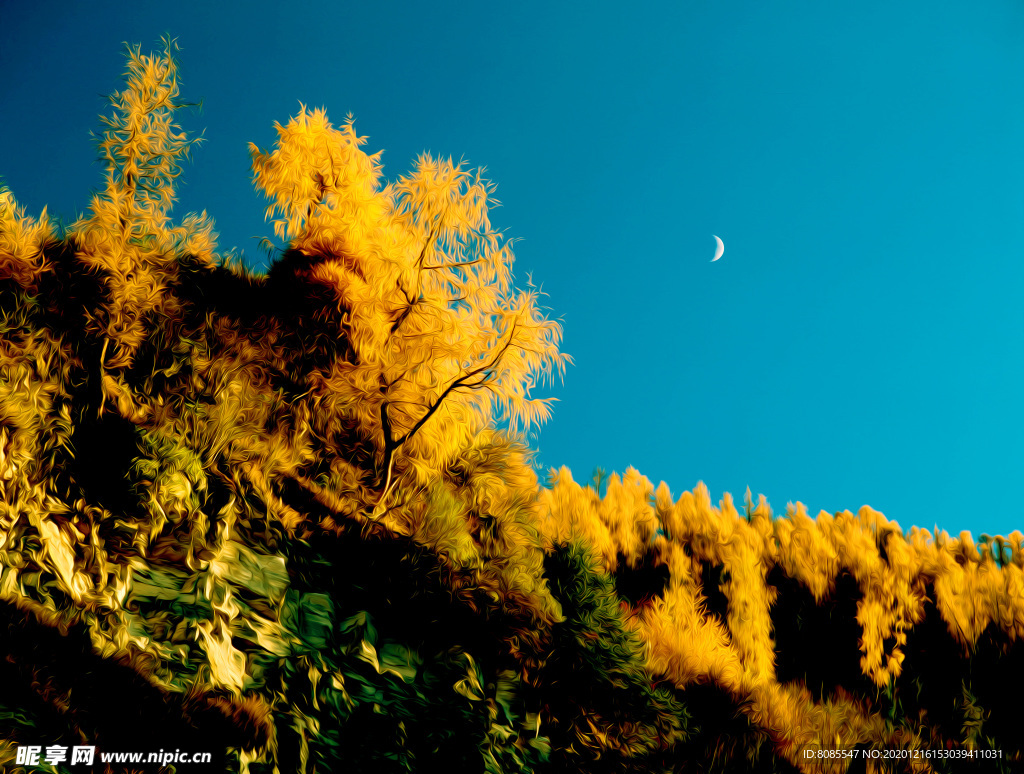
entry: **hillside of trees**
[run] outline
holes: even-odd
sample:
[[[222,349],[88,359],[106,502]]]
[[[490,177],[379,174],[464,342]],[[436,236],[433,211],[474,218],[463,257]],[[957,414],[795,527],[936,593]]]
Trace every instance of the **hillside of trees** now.
[[[162,771],[315,772],[899,772],[1019,771],[1024,759],[1018,703],[1024,689],[1024,534],[973,539],[901,527],[869,508],[811,518],[799,507],[776,517],[763,499],[714,503],[703,484],[677,498],[633,469],[579,483],[565,467],[538,480],[525,432],[549,418],[550,401],[534,395],[571,363],[534,289],[515,286],[510,246],[488,221],[493,185],[451,160],[422,156],[408,175],[389,182],[350,121],[336,128],[322,111],[305,109],[281,127],[273,149],[251,148],[254,178],[282,247],[265,273],[219,252],[207,214],[171,218],[176,180],[194,145],[174,121],[181,102],[172,42],[151,56],[129,48],[126,84],[113,96],[98,139],[107,177],[84,216],[66,227],[26,214],[10,190],[0,189],[0,764],[4,772],[84,772],[84,766],[17,764],[19,745],[95,745],[99,751],[177,749],[213,752],[210,766],[165,766]],[[93,771],[156,771],[101,763]]]

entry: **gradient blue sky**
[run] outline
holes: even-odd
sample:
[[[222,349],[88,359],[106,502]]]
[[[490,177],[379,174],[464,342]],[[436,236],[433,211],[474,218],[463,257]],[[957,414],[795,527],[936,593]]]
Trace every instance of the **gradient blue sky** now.
[[[901,524],[1005,534],[1024,527],[1019,501],[1023,467],[1024,305],[1024,6],[1016,0],[965,2],[757,2],[577,3],[295,3],[38,2],[0,3],[0,174],[27,209],[74,217],[103,179],[89,133],[124,71],[123,40],[155,49],[163,32],[178,37],[185,99],[204,100],[203,114],[182,115],[184,126],[207,137],[186,174],[176,214],[205,209],[216,219],[223,249],[238,247],[252,263],[264,260],[253,237],[273,234],[251,182],[247,142],[271,146],[275,121],[285,122],[304,104],[325,107],[337,125],[351,111],[371,153],[384,148],[385,175],[398,176],[425,150],[486,166],[503,204],[492,220],[517,242],[517,278],[542,284],[576,364],[552,392],[560,402],[536,441],[543,466],[568,466],[584,481],[598,465],[621,472],[630,464],[677,496],[703,479],[716,501],[726,491],[764,493],[777,514],[799,499],[813,513],[873,506]],[[725,257],[713,265],[714,233],[725,239]]]

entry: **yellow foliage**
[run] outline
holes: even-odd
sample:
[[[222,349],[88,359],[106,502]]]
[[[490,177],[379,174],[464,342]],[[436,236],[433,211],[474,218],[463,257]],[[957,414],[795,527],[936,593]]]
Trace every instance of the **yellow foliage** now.
[[[653,505],[654,491],[650,481],[630,467],[623,478],[614,473],[608,480],[606,495],[601,499],[594,489],[582,487],[574,481],[569,470],[564,467],[558,471],[552,471],[551,486],[540,490],[541,529],[548,545],[580,538],[587,542],[601,560],[603,568],[610,573],[615,571],[621,558],[629,567],[634,567],[647,550],[658,528],[658,519]]]
[[[11,193],[6,187],[0,186],[0,280],[12,279],[24,288],[33,286],[44,266],[43,245],[55,237],[48,221],[45,208],[38,219],[27,218],[23,207],[19,206]]]
[[[504,421],[514,434],[548,418],[550,400],[530,397],[535,382],[561,373],[570,358],[558,352],[560,326],[542,316],[536,291],[518,292],[511,284],[512,252],[489,223],[490,183],[450,161],[421,156],[413,173],[389,185],[382,185],[379,155],[366,156],[351,121],[335,130],[322,110],[303,110],[279,131],[278,145],[272,152],[251,147],[257,185],[273,200],[267,217],[277,216],[275,233],[291,240],[291,266],[298,278],[325,291],[353,356],[336,360],[313,391],[332,417],[348,413],[372,436],[379,454],[380,517],[396,475],[411,489],[428,485],[434,470],[443,469],[490,420]]]
[[[247,687],[247,647],[284,654],[279,590],[264,581],[283,570],[244,543],[272,552],[282,534],[299,541],[314,530],[342,531],[356,525],[417,542],[438,556],[454,595],[471,607],[500,606],[538,631],[561,615],[544,582],[536,503],[537,482],[520,436],[549,416],[550,401],[530,394],[539,383],[560,375],[570,359],[559,351],[561,327],[545,316],[538,290],[513,286],[511,248],[489,222],[494,188],[481,175],[449,160],[422,156],[410,174],[385,184],[378,156],[366,154],[350,120],[336,130],[321,110],[303,110],[278,131],[278,144],[268,151],[251,148],[255,183],[268,197],[276,234],[290,244],[266,277],[238,269],[217,255],[212,221],[203,213],[171,221],[176,179],[193,145],[174,120],[181,103],[173,41],[154,56],[129,47],[127,86],[114,95],[98,142],[107,177],[85,213],[59,240],[45,215],[29,219],[8,190],[0,188],[0,284],[18,302],[5,308],[0,351],[0,598],[50,614],[70,597],[75,617],[87,610],[93,645],[104,655],[131,653],[143,674],[168,690],[184,691],[203,678],[235,695]],[[89,439],[83,423],[100,439],[112,428],[124,435],[127,514],[70,493],[52,469],[81,457]],[[138,599],[155,598],[208,603],[214,617],[198,627],[138,613]],[[39,297],[44,279],[58,286],[79,281],[70,309],[43,309],[68,327],[54,334],[35,312],[61,300]],[[250,301],[208,292],[220,282],[269,302],[264,309]],[[194,658],[205,664],[203,675],[183,675],[173,667]]]
[[[905,537],[897,524],[868,507],[810,519],[802,503],[791,508],[785,518],[774,519],[763,497],[754,508],[748,490],[746,516],[738,513],[729,494],[715,508],[703,483],[673,502],[664,482],[655,490],[633,470],[621,481],[613,476],[603,500],[593,490],[579,487],[564,467],[541,494],[544,534],[552,543],[574,537],[586,539],[603,559],[605,572],[617,572],[616,555],[633,562],[645,552],[655,552],[656,563],[668,567],[669,579],[662,597],[634,610],[634,624],[647,643],[649,666],[682,688],[692,683],[712,682],[730,691],[754,723],[770,732],[778,752],[804,772],[832,771],[828,765],[802,759],[803,750],[833,741],[836,748],[851,748],[863,741],[879,746],[915,746],[920,740],[886,724],[872,709],[844,692],[816,703],[805,686],[778,683],[775,676],[771,609],[778,593],[766,580],[775,567],[805,586],[819,604],[833,594],[839,573],[849,572],[861,590],[856,619],[861,628],[861,670],[882,689],[901,673],[908,630],[924,619],[928,585],[934,589],[935,603],[953,638],[969,649],[991,622],[1015,640],[1024,633],[1024,572],[1021,567],[1020,532],[994,542],[1009,560],[999,567],[988,544],[979,552],[966,532],[957,541],[916,528]],[[717,590],[726,596],[727,612],[724,622],[707,611],[707,595]],[[702,565],[722,566],[718,589],[702,588]],[[930,771],[923,761],[912,770]]]
[[[179,96],[172,42],[159,56],[128,49],[128,87],[110,98],[115,109],[98,144],[108,167],[104,188],[59,243],[45,211],[34,220],[0,187],[0,281],[23,305],[4,309],[0,349],[0,597],[64,629],[89,613],[88,632],[99,654],[126,656],[155,685],[183,694],[204,681],[236,697],[248,688],[254,661],[287,656],[292,645],[280,612],[289,575],[276,541],[358,528],[415,543],[438,559],[449,592],[472,610],[497,609],[524,622],[521,638],[539,637],[562,613],[544,584],[543,551],[559,543],[583,541],[604,573],[621,575],[652,566],[669,574],[663,593],[630,608],[627,625],[643,638],[649,669],[680,687],[711,682],[727,690],[752,722],[769,733],[777,751],[802,771],[831,771],[801,757],[813,745],[913,747],[918,738],[883,721],[865,701],[841,690],[817,702],[804,684],[778,682],[771,613],[779,592],[768,580],[777,572],[800,584],[821,604],[834,595],[841,574],[859,587],[860,671],[883,691],[903,673],[908,631],[923,621],[929,600],[965,651],[993,624],[1013,641],[1024,637],[1024,533],[982,541],[914,529],[908,534],[871,508],[810,517],[801,503],[776,520],[763,497],[740,515],[728,493],[716,508],[703,482],[673,502],[666,483],[655,487],[634,468],[609,478],[605,495],[576,483],[565,467],[539,488],[522,435],[549,416],[550,400],[531,396],[537,384],[562,373],[570,359],[559,351],[561,327],[544,316],[539,291],[512,286],[513,251],[489,222],[494,188],[478,171],[424,154],[409,175],[386,183],[378,154],[368,156],[350,118],[339,129],[307,107],[282,127],[273,150],[250,147],[256,186],[271,200],[266,213],[287,247],[266,278],[232,268],[217,258],[213,223],[204,213],[171,223],[175,180],[192,144],[173,122]],[[81,393],[74,421],[124,429],[129,439],[134,513],[119,513],[56,486],[58,461],[75,461],[70,392]],[[99,300],[81,300],[74,345],[29,322],[43,280],[57,275],[95,281]],[[179,290],[189,270],[261,292],[271,307],[251,313],[192,308]],[[192,624],[138,612],[140,599],[209,605],[210,617]],[[630,747],[628,732],[613,740],[597,716],[586,719],[599,746]],[[202,663],[197,675],[175,669],[191,657]],[[150,343],[151,368],[134,368]],[[726,603],[722,617],[708,611],[721,594]],[[714,589],[703,586],[710,567],[720,579]],[[466,697],[484,694],[465,682]]]

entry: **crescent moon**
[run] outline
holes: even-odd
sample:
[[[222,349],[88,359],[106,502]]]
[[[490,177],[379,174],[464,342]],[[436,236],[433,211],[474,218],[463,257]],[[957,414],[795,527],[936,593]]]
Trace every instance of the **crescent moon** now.
[[[714,257],[711,262],[714,262],[720,259],[724,253],[724,244],[722,240],[717,236],[713,236],[717,243],[717,245]]]

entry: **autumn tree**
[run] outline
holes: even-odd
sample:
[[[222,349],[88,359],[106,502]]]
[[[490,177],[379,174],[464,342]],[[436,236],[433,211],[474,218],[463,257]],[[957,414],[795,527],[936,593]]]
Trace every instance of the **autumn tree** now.
[[[542,315],[536,290],[522,291],[512,286],[510,247],[490,225],[488,210],[493,187],[479,176],[448,160],[422,156],[412,174],[382,186],[378,157],[364,154],[350,118],[340,130],[332,127],[322,110],[303,111],[285,127],[278,126],[279,142],[271,153],[251,147],[256,184],[274,201],[267,211],[278,237],[291,241],[285,260],[306,282],[323,288],[323,314],[346,340],[350,351],[334,362],[313,389],[326,402],[324,416],[351,415],[374,450],[373,475],[367,480],[378,493],[373,516],[380,517],[400,476],[407,492],[423,486],[485,427],[502,421],[513,434],[549,417],[549,400],[530,397],[537,380],[562,372],[569,357],[559,352],[560,327]]]
[[[283,254],[264,276],[217,254],[211,220],[200,214],[173,221],[174,183],[193,144],[174,121],[181,104],[172,43],[154,57],[129,48],[126,88],[114,95],[99,145],[108,175],[85,216],[62,233],[45,216],[31,220],[6,189],[0,201],[0,278],[3,308],[0,395],[4,509],[0,590],[13,631],[53,627],[64,633],[33,654],[4,639],[8,678],[43,714],[5,714],[3,753],[44,727],[54,742],[83,736],[108,749],[169,746],[172,730],[194,739],[229,730],[194,747],[229,749],[224,765],[327,771],[372,735],[360,758],[367,767],[423,768],[431,755],[499,770],[535,768],[545,754],[545,740],[528,735],[518,687],[561,613],[546,584],[533,512],[537,483],[520,433],[547,416],[549,403],[530,394],[540,381],[560,373],[568,359],[558,351],[559,326],[543,317],[537,291],[514,288],[511,249],[488,222],[493,187],[459,164],[423,157],[409,176],[384,185],[377,158],[365,154],[350,122],[336,131],[321,111],[303,111],[284,128],[274,151],[252,150],[256,184],[270,195]],[[97,682],[77,683],[72,665],[84,659],[114,659],[109,678],[124,687],[124,705],[98,710],[109,699]],[[180,708],[183,726],[125,718],[132,703]],[[75,690],[66,715],[48,721],[46,708]]]

